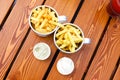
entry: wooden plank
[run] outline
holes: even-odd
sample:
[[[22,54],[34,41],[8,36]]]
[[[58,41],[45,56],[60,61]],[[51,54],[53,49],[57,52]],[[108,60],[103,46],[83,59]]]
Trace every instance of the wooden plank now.
[[[106,11],[106,7],[109,1],[110,0],[85,0],[76,19],[75,22],[75,24],[79,25],[82,29],[85,34],[85,37],[87,37],[91,38],[91,44],[87,45],[84,45],[80,51],[74,54],[69,54],[71,55],[65,54],[61,52],[60,53],[57,58],[52,68],[52,70],[51,70],[49,75],[48,76],[47,80],[56,79],[61,80],[59,79],[66,80],[70,79],[77,80],[81,80],[84,73],[92,56],[95,49],[102,33],[108,20],[109,16],[107,12]],[[57,69],[56,68],[57,61],[62,57],[65,56],[69,57],[73,60],[75,64],[75,68],[74,72],[70,75],[66,76],[64,76],[58,73]]]
[[[45,74],[47,69],[48,69],[49,65],[50,64],[52,59],[55,54],[56,50],[57,50],[53,42],[53,35],[46,37],[42,38],[44,37],[40,37],[36,35],[34,35],[36,34],[32,32],[34,31],[30,31],[30,32],[20,52],[19,53],[19,54],[10,72],[7,78],[9,80],[9,79],[11,80],[18,79],[22,80],[20,79],[31,80],[42,80],[42,78],[43,78]],[[78,6],[80,1],[78,0],[63,0],[65,1],[61,0],[47,0],[45,3],[45,5],[47,5],[51,6],[57,10],[61,15],[63,14],[69,17],[68,21],[70,21],[72,18]],[[38,43],[39,42],[44,42],[48,44],[51,48],[51,55],[48,59],[44,61],[40,61],[34,58],[32,51],[33,47],[36,43]],[[69,11],[72,13],[67,13],[69,12],[65,9],[71,10]],[[69,6],[70,9],[67,8],[69,7],[66,7],[66,5]],[[60,7],[61,5],[61,9]],[[34,75],[31,75],[32,74]]]
[[[70,0],[71,1],[66,0],[62,1],[64,0],[55,0],[57,1],[53,0],[49,0],[51,1],[46,1],[46,4],[50,5],[48,6],[53,6],[60,16],[63,15],[67,16],[67,22],[70,22],[79,4],[79,3],[81,0],[80,1],[76,1]],[[58,3],[60,4],[55,4]],[[62,5],[62,6],[61,7],[61,5]],[[70,14],[71,14],[71,15],[70,16]]]
[[[109,27],[106,32],[101,44],[100,45],[100,46],[96,54],[95,58],[94,58],[89,70],[86,76],[85,80],[92,79],[90,80],[94,79],[103,80],[103,79],[105,80],[109,80],[112,73],[116,65],[118,58],[119,60],[120,52],[119,54],[120,46],[120,19],[112,19],[112,21],[110,23]]]
[[[18,0],[12,11],[7,20],[6,23],[5,23],[3,28],[0,32],[0,47],[1,45],[0,52],[0,80],[3,80],[3,76],[4,77],[6,72],[10,65],[10,64],[12,61],[15,55],[19,48],[21,43],[22,43],[23,38],[24,38],[27,31],[29,27],[28,24],[28,18],[30,11],[34,6],[42,3],[43,1],[44,0],[38,1],[40,0],[35,1],[31,0],[33,1],[29,0]]]
[[[8,0],[10,1],[6,0],[0,0],[0,26],[7,13],[11,6],[14,1],[15,0]]]
[[[120,63],[116,73],[115,74],[114,78],[112,79],[115,80],[120,80]]]

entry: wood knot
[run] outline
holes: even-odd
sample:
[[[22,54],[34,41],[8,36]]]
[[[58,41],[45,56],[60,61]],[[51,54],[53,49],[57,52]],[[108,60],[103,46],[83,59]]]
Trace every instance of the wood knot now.
[[[113,28],[117,28],[117,24],[115,24],[114,23]]]

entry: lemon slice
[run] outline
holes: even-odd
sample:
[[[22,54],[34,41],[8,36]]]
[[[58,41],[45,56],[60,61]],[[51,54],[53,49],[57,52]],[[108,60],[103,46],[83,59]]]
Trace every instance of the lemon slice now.
[[[74,63],[71,59],[67,57],[64,57],[60,59],[57,63],[57,68],[58,72],[62,74],[63,75],[67,75],[72,73],[74,69]]]
[[[37,44],[36,44],[33,49],[33,53],[35,57],[36,58],[40,60],[44,60],[48,58],[50,55],[51,51],[49,46],[48,45],[48,44],[42,42]]]

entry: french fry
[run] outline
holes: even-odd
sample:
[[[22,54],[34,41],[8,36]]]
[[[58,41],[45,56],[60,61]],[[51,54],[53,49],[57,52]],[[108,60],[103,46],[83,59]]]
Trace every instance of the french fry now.
[[[55,25],[63,28],[64,26],[61,24],[53,21],[49,21],[49,23]]]
[[[31,20],[36,21],[36,22],[40,20],[39,19],[32,17],[31,16]]]
[[[59,38],[58,36],[59,40],[63,40],[64,36],[64,34],[60,35]]]
[[[45,10],[43,10],[38,14],[37,19],[40,19],[45,12]]]
[[[43,21],[39,28],[42,29],[44,27],[48,20],[47,19],[43,20]]]
[[[64,48],[68,45],[65,44],[63,44],[59,47],[63,49]]]
[[[75,51],[75,47],[72,46],[71,48],[71,52],[74,52]]]
[[[57,40],[56,43],[59,47],[63,42],[62,40]]]
[[[66,32],[68,31],[66,30],[64,30],[56,34],[56,37],[59,37],[60,35],[65,33]]]
[[[71,36],[73,36],[69,33],[71,32],[69,32],[67,33],[70,41],[73,47],[77,47],[74,41]]]

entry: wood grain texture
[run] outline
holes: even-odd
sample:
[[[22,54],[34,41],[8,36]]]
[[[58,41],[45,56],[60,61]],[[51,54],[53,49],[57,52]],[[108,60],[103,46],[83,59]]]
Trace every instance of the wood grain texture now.
[[[109,1],[110,0],[85,0],[76,19],[75,22],[75,24],[79,25],[85,34],[85,37],[87,37],[91,38],[91,44],[87,45],[84,45],[79,52],[76,52],[78,53],[67,55],[69,54],[65,54],[61,52],[60,53],[57,58],[57,60],[56,59],[54,66],[53,64],[52,70],[51,70],[49,75],[48,76],[47,80],[55,79],[59,80],[63,79],[61,80],[81,80],[83,75],[87,68],[89,62],[98,43],[101,35],[104,29],[109,17],[108,13],[106,11],[106,7]],[[57,68],[56,70],[56,65],[58,60],[62,57],[64,57],[65,56],[69,57],[74,61],[75,65],[75,69],[74,71],[71,75],[65,76],[64,76],[58,73]]]
[[[67,17],[67,21],[65,22],[70,22],[79,4],[79,2],[82,0],[76,1],[78,0],[72,1],[74,0],[47,0],[46,3],[47,4],[50,6],[53,6],[56,10],[60,16],[63,15],[65,15]],[[58,3],[60,4],[57,4]]]
[[[50,63],[50,62],[52,59],[56,50],[56,48],[52,42],[51,43],[52,39],[51,36],[43,38],[39,37],[36,35],[35,34],[35,33],[31,31],[24,45],[19,53],[19,54],[9,74],[7,78],[7,80],[41,80],[43,77]],[[49,45],[51,48],[51,55],[47,60],[41,61],[37,60],[34,56],[32,50],[33,50],[33,46],[38,43],[40,42],[44,42],[48,44],[49,44]]]
[[[34,6],[42,3],[43,1],[44,0],[39,1],[39,0],[36,1],[32,0],[18,0],[12,11],[3,27],[1,31],[0,32],[0,47],[1,45],[0,52],[0,80],[3,80],[3,76],[4,77],[6,72],[10,65],[15,55],[18,50],[18,48],[19,48],[22,41],[25,36],[26,33],[29,27],[28,24],[28,18],[30,11]]]
[[[42,80],[42,79],[44,76],[46,72],[53,57],[54,56],[57,49],[54,44],[53,39],[53,35],[47,36],[49,37],[43,37],[45,38],[37,36],[33,31],[30,31],[30,32],[21,50],[20,51],[18,56],[7,78],[7,80]],[[57,13],[63,14],[69,17],[68,21],[70,21],[72,18],[75,12],[80,1],[79,0],[73,1],[75,0],[63,0],[65,1],[61,0],[47,0],[45,3],[45,5],[48,5],[54,8],[59,12]],[[48,44],[51,48],[51,55],[48,59],[44,61],[40,61],[34,58],[32,51],[33,48],[36,43],[38,43],[39,42],[44,42]],[[68,13],[67,9],[69,10],[67,6],[66,8],[66,5],[69,6],[70,10],[71,13]],[[60,7],[61,5],[61,9]],[[58,5],[60,6],[57,6]],[[34,75],[31,75],[32,74]]]
[[[114,80],[120,80],[120,63],[119,66],[117,70],[113,79]]]
[[[87,75],[86,76],[85,80],[89,80],[87,79],[91,80],[95,79],[100,80],[109,80],[111,75],[112,75],[112,71],[113,72],[119,58],[120,54],[119,49],[120,51],[120,19],[112,19],[103,39],[97,52],[95,58],[94,58],[89,70],[88,71]]]
[[[10,1],[6,0],[0,0],[0,26],[7,13],[11,6],[14,1],[15,0],[8,0]]]

